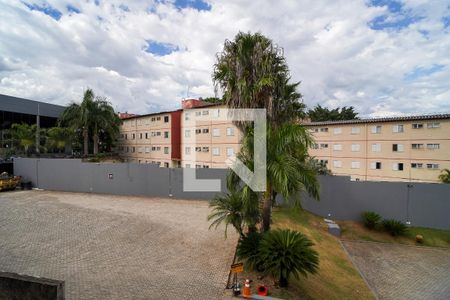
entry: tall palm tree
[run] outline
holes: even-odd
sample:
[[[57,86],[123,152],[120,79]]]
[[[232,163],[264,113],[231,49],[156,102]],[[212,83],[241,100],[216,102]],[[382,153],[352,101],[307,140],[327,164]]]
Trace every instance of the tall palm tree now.
[[[443,171],[442,169],[442,174],[439,175],[439,180],[440,178],[441,182],[446,183],[450,183],[450,170],[448,169],[444,169]]]
[[[270,123],[276,124],[279,119],[277,116],[278,111],[276,103],[284,92],[284,85],[289,75],[289,71],[284,58],[279,52],[278,48],[274,46],[271,40],[259,33],[252,34],[239,32],[233,41],[226,41],[223,50],[217,57],[217,61],[214,67],[213,76],[213,80],[217,89],[221,89],[224,93],[224,103],[231,108],[266,108],[268,118]]]
[[[304,126],[292,123],[287,123],[275,128],[269,127],[267,131],[267,151],[266,190],[261,196],[262,222],[261,231],[265,232],[270,229],[270,223],[274,192],[279,193],[288,201],[292,198],[298,205],[299,192],[305,191],[314,198],[319,199],[319,185],[313,165],[309,162],[308,149],[313,142],[312,137]],[[252,170],[253,163],[254,143],[253,130],[249,129],[242,142],[241,150],[237,157]],[[238,185],[239,179],[235,173],[230,173],[231,181]]]
[[[92,89],[87,89],[84,94],[82,104],[73,103],[68,106],[63,112],[60,118],[60,124],[64,125],[68,125],[71,129],[76,130],[81,130],[83,138],[83,152],[86,157],[89,153],[89,126],[92,118],[96,118],[93,113],[94,103],[94,94]]]

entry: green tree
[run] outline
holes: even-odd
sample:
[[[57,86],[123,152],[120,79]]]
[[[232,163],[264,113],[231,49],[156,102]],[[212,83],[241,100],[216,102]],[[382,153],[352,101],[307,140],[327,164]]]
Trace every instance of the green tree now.
[[[444,169],[443,171],[442,169],[442,174],[439,175],[439,179],[440,179],[442,183],[450,183],[450,170],[448,169]]]
[[[259,246],[259,257],[263,264],[264,272],[270,274],[276,278],[279,278],[279,283],[280,287],[286,287],[288,284],[288,278],[292,275],[298,280],[300,275],[307,276],[308,273],[313,274],[317,272],[319,265],[319,257],[317,252],[312,248],[313,244],[306,236],[298,232],[287,229],[276,229],[264,234]]]
[[[60,120],[60,125],[65,126],[69,126],[72,130],[76,131],[78,130],[82,132],[83,140],[83,152],[86,157],[89,153],[89,135],[92,134],[93,144],[93,150],[94,154],[98,154],[99,144],[99,138],[102,133],[105,133],[111,136],[117,135],[119,131],[119,127],[121,122],[111,105],[105,98],[96,97],[91,89],[87,89],[84,94],[82,104],[73,103],[66,108],[62,114]]]
[[[299,204],[299,191],[305,191],[314,198],[319,199],[319,185],[314,167],[309,161],[308,150],[313,141],[311,136],[305,127],[299,124],[287,123],[275,128],[269,127],[267,131],[267,148],[266,191],[261,194],[262,210],[262,223],[261,230],[264,232],[269,230],[274,196],[274,192],[282,195],[285,200],[294,200],[295,204]],[[242,141],[241,150],[237,157],[252,170],[253,168],[254,141],[253,130],[249,129]],[[240,178],[233,172],[229,174],[229,181],[236,185],[240,185]]]
[[[225,41],[222,53],[217,56],[217,60],[214,66],[213,79],[216,89],[222,90],[224,102],[229,108],[266,108],[268,121],[271,126],[277,126],[283,122],[288,122],[296,118],[295,114],[286,114],[286,111],[297,111],[301,106],[300,100],[301,95],[295,91],[298,83],[289,85],[290,75],[285,59],[281,53],[281,49],[274,46],[271,40],[259,33],[252,34],[239,32],[233,41]]]
[[[308,110],[308,116],[313,122],[330,121],[349,120],[360,119],[357,117],[358,113],[354,111],[354,106],[347,107],[345,106],[341,108],[339,107],[331,110],[318,104],[312,109]]]
[[[216,97],[209,97],[205,98],[201,98],[200,100],[202,100],[204,102],[212,104],[219,104],[223,103],[223,99]]]
[[[12,124],[11,128],[9,131],[11,138],[13,147],[19,150],[24,152],[25,154],[29,154],[31,150],[35,147],[39,147],[41,145],[36,145],[36,132],[37,128],[36,124],[30,125],[23,123],[21,124]],[[41,137],[45,136],[41,132]]]
[[[47,149],[50,149],[55,150],[59,152],[64,150],[70,143],[72,139],[72,132],[69,128],[59,127],[53,127],[46,130],[46,145]]]

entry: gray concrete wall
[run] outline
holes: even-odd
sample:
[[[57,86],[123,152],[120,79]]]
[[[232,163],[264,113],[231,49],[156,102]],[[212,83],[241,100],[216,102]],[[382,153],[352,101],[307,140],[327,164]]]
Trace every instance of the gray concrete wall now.
[[[350,177],[336,176],[319,176],[321,187],[319,202],[301,193],[302,206],[307,210],[321,216],[339,220],[359,220],[363,211],[374,211],[378,213],[384,218],[392,218],[405,222],[410,221],[412,226],[417,226],[435,228],[450,229],[450,184],[390,182],[350,181]],[[157,197],[170,197],[182,199],[211,199],[217,193],[211,192],[183,192],[183,170],[162,168],[149,164],[118,163],[112,164],[84,163],[76,159],[52,159],[16,158],[14,162],[14,174],[22,176],[39,188],[51,190],[100,193]],[[226,192],[226,176],[228,171],[224,169],[197,169],[197,179],[221,179],[222,192]],[[113,174],[111,179],[108,174]]]

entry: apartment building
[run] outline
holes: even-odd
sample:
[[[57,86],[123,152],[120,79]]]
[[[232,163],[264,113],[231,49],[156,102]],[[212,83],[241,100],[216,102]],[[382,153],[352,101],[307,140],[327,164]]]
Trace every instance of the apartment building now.
[[[182,109],[174,111],[127,117],[123,119],[123,123],[120,129],[120,136],[119,151],[126,160],[139,163],[155,163],[163,167],[212,168],[227,168],[226,160],[234,157],[239,150],[239,143],[241,134],[237,127],[230,121],[222,121],[219,117],[226,113],[226,107],[222,105],[208,104],[196,99],[182,100]]]
[[[166,112],[142,115],[136,115],[124,118],[120,130],[119,151],[124,158],[128,161],[142,163],[154,163],[164,167],[179,167],[181,163],[180,140],[180,123],[182,110]]]
[[[348,175],[354,180],[439,182],[438,177],[442,170],[450,167],[450,114],[443,114],[439,115],[417,116],[341,121],[315,122],[306,124],[314,135],[316,143],[309,154],[327,165],[334,175]]]
[[[228,113],[226,106],[220,105],[207,105],[183,110],[182,119],[182,135],[181,139],[182,159],[182,167],[209,168],[227,168],[226,159],[233,159],[239,151],[241,137],[242,135],[239,129],[230,121],[224,120],[224,116]]]

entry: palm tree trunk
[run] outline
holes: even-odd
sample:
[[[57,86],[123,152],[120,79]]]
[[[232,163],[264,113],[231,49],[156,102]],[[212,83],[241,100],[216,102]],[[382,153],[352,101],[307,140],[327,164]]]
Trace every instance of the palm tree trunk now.
[[[88,130],[87,128],[83,128],[83,140],[84,152],[84,156],[87,156],[89,154],[88,151]]]
[[[280,275],[279,283],[279,287],[286,287],[288,286],[288,282],[287,278],[286,278],[282,275]]]
[[[93,138],[93,153],[94,155],[98,154],[99,144],[99,138],[97,133],[94,133]]]
[[[267,182],[267,186],[266,190],[263,195],[264,195],[263,209],[262,216],[262,224],[261,231],[264,232],[268,231],[270,228],[271,213],[272,207],[272,189],[270,183],[271,182]]]

